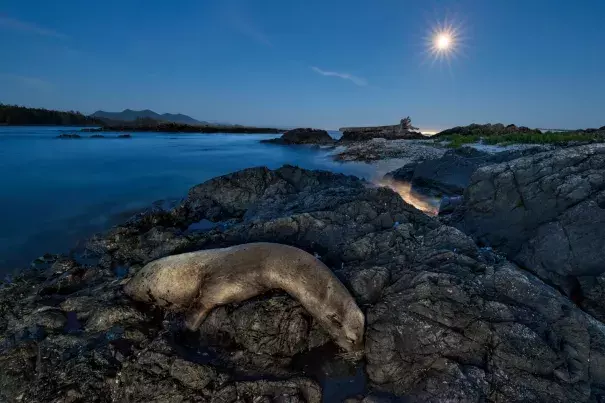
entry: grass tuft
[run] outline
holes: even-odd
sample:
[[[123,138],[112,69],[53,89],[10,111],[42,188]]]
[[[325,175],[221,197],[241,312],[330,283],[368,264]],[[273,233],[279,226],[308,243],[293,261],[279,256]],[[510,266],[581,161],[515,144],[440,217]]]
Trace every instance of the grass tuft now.
[[[601,131],[596,133],[576,132],[556,132],[534,133],[518,133],[499,135],[486,136],[478,135],[460,135],[460,134],[441,136],[439,140],[444,141],[448,141],[447,147],[452,148],[459,148],[464,145],[482,142],[483,144],[494,145],[527,144],[563,144],[571,142],[584,142],[605,141],[605,133]]]

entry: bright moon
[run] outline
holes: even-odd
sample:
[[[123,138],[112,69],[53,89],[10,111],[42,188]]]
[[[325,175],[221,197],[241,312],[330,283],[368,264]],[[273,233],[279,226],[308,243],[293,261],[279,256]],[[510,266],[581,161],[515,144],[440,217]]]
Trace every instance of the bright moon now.
[[[448,34],[444,33],[442,33],[437,36],[435,43],[438,50],[446,50],[450,47],[451,43],[451,38]]]
[[[426,54],[433,62],[444,61],[448,63],[460,54],[465,44],[462,27],[452,21],[445,20],[441,22],[437,22],[425,38],[426,44]]]

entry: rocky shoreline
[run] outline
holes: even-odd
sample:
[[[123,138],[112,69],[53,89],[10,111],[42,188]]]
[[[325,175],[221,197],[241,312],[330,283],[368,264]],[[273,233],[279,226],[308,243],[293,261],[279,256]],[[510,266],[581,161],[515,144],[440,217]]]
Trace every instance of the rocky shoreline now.
[[[605,265],[605,145],[589,145],[488,156],[471,154],[471,169],[463,152],[452,152],[419,161],[399,172],[413,183],[432,177],[457,186],[442,188],[461,197],[461,205],[443,219],[432,218],[408,204],[394,191],[351,176],[287,166],[274,170],[256,167],[213,179],[192,188],[184,200],[171,206],[157,205],[89,241],[69,257],[46,255],[0,289],[0,400],[37,402],[120,401],[298,402],[487,401],[597,402],[605,399],[605,316],[603,309]],[[130,301],[121,289],[143,265],[159,257],[196,250],[229,246],[256,241],[268,241],[296,246],[320,258],[347,287],[366,316],[365,348],[362,359],[341,354],[320,326],[295,300],[281,292],[214,309],[198,333],[183,331],[182,316]],[[430,161],[461,173],[453,179],[435,173]],[[435,191],[435,181],[424,180],[425,192]]]

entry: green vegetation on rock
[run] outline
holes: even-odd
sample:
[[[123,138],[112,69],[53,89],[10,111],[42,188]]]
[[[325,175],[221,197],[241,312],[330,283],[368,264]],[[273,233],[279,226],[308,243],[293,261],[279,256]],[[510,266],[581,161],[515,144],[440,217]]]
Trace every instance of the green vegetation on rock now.
[[[578,131],[576,132],[548,132],[536,134],[509,134],[500,136],[483,138],[483,142],[487,144],[506,144],[504,143],[541,144],[566,143],[573,142],[584,142],[601,141],[605,140],[605,132],[591,132]]]
[[[605,141],[605,131],[598,130],[596,131],[555,132],[535,133],[519,133],[496,135],[475,134],[471,135],[453,134],[451,135],[439,136],[438,141],[448,141],[447,147],[452,148],[459,148],[467,144],[480,143],[491,145],[524,144],[564,144],[574,142],[601,142]]]

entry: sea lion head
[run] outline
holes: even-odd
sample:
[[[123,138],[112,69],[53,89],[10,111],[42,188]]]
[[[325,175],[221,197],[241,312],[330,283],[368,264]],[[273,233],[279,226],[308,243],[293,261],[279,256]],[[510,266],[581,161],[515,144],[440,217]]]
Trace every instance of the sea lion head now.
[[[364,315],[352,298],[343,304],[341,309],[326,313],[322,321],[326,330],[328,331],[336,343],[342,348],[349,352],[363,350],[363,339],[365,324],[365,319]]]

